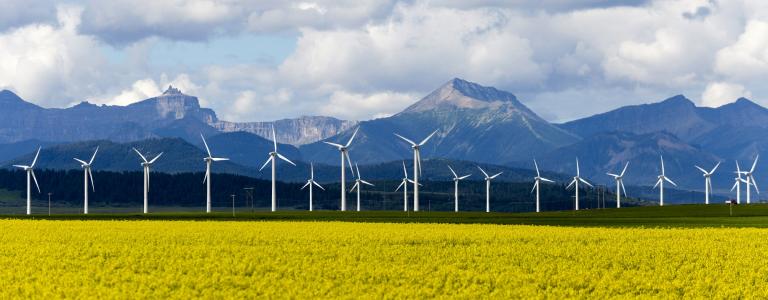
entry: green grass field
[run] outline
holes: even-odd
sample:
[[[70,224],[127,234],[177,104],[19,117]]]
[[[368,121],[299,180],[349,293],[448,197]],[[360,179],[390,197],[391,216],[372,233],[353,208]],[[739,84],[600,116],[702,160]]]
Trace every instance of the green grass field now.
[[[634,207],[630,208],[532,213],[436,212],[367,211],[359,212],[318,211],[312,212],[303,211],[253,212],[237,212],[233,218],[231,211],[214,213],[174,212],[172,208],[164,208],[158,212],[145,215],[138,213],[94,213],[86,216],[79,214],[57,214],[50,216],[39,214],[30,216],[20,215],[0,215],[4,218],[74,220],[172,220],[271,221],[332,221],[410,223],[452,223],[497,224],[609,227],[768,227],[768,204],[739,205],[733,207],[733,215],[729,216],[729,207],[723,203],[711,205],[675,205],[663,207]]]

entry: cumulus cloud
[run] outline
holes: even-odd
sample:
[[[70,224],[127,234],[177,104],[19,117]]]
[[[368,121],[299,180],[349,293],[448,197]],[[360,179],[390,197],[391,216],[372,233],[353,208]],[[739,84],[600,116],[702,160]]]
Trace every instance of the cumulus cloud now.
[[[742,97],[749,98],[753,95],[745,87],[739,84],[723,82],[714,82],[712,83],[708,84],[701,97],[703,106],[716,107],[732,102],[736,99]]]

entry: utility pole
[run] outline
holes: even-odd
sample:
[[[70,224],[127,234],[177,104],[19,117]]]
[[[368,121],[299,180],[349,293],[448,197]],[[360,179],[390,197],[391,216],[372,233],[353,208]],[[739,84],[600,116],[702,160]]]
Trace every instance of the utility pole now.
[[[254,187],[247,187],[242,189],[245,190],[246,194],[246,201],[250,201],[250,204],[252,213],[254,213],[254,196],[253,198]]]
[[[235,217],[235,199],[236,195],[234,194],[233,194],[229,196],[233,197],[232,198],[232,207],[233,217]]]
[[[48,216],[51,216],[51,197],[53,193],[49,192],[48,195],[48,205],[49,203],[48,208],[49,208],[48,211]]]

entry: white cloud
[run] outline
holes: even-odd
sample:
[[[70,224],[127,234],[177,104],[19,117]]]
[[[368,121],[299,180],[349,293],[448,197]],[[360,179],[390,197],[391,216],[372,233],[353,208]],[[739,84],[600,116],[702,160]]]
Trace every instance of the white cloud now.
[[[747,24],[745,30],[734,44],[724,48],[718,51],[715,64],[716,71],[724,75],[741,79],[748,79],[768,75],[768,22],[763,21],[753,20]]]
[[[723,82],[713,82],[713,83],[708,84],[701,97],[703,106],[716,107],[732,102],[740,97],[750,98],[753,95],[745,87],[739,84]]]
[[[332,115],[351,120],[356,120],[385,117],[397,113],[413,103],[417,96],[408,94],[404,94],[393,92],[383,92],[371,94],[366,94],[352,93],[344,91],[336,91],[330,95],[330,100],[320,108],[319,113],[327,115]]]

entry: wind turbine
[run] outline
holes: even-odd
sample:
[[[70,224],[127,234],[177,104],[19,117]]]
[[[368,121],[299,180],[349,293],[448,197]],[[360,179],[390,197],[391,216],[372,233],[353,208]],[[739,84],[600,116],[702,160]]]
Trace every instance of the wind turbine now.
[[[276,136],[274,126],[272,126],[272,134],[273,140],[274,150],[268,154],[269,156],[266,162],[261,166],[260,171],[263,170],[271,161],[271,170],[272,168],[271,177],[272,180],[271,185],[271,210],[272,212],[276,211],[277,207],[276,192],[276,159],[278,158],[294,166],[297,166],[287,158],[277,152],[277,147]]]
[[[355,130],[352,136],[345,145],[323,141],[327,144],[336,147],[340,151],[341,155],[341,163],[340,167],[341,171],[341,206],[340,204],[341,211],[346,211],[346,203],[347,205],[346,196],[346,189],[345,166],[345,160],[348,164],[350,169],[353,173],[354,177],[354,171],[352,167],[351,161],[349,157],[349,148],[357,133],[359,129],[359,127],[355,129]]]
[[[226,158],[217,158],[212,156],[210,149],[203,135],[201,134],[202,139],[207,152],[208,156],[204,158],[206,165],[206,171],[204,179],[204,183],[206,184],[206,213],[211,213],[211,166],[213,162],[220,161],[226,161],[230,159]]]
[[[663,157],[660,156],[661,166],[661,173],[662,174],[657,177],[658,179],[656,183],[653,188],[655,189],[658,185],[660,189],[660,206],[664,206],[664,182],[666,181],[675,186],[677,186],[674,182],[667,177],[665,175],[665,171]]]
[[[97,153],[99,149],[98,145],[91,158],[88,162],[77,158],[73,159],[80,163],[84,171],[84,214],[88,214],[89,202],[89,190],[88,192],[89,178],[90,180],[90,185],[95,193],[95,188],[93,180],[92,172],[91,167]]]
[[[746,183],[748,182],[741,178],[741,174],[744,172],[741,172],[740,167],[738,161],[736,161],[737,172],[736,170],[737,177],[734,178],[735,182],[731,190],[732,192],[735,188],[736,190],[736,198],[737,204],[740,204],[740,191],[741,189],[740,185],[742,182]]]
[[[536,191],[536,212],[540,212],[540,187],[541,181],[552,183],[554,183],[555,182],[551,180],[546,178],[541,177],[539,169],[536,161],[534,158],[534,163],[536,171],[536,177],[534,177],[535,181],[533,188],[531,192]]]
[[[713,169],[709,172],[700,167],[696,165],[695,167],[703,173],[703,177],[705,178],[705,204],[709,204],[709,197],[712,190],[711,177],[720,164],[720,162],[718,162]]]
[[[746,178],[746,198],[747,204],[751,204],[751,199],[750,194],[751,186],[755,186],[755,190],[759,195],[759,190],[754,177],[753,178],[753,173],[755,169],[759,156],[758,154],[755,159],[751,168],[749,171],[742,171],[742,174],[744,174]]]
[[[357,209],[358,213],[361,209],[360,190],[361,192],[361,183],[370,186],[374,186],[374,185],[366,181],[361,179],[359,169],[357,164],[356,162],[355,167],[355,168],[357,172],[357,178],[355,179],[355,183],[353,187],[350,190],[350,192],[356,190],[357,194]]]
[[[628,161],[620,174],[607,173],[607,175],[612,176],[616,182],[616,208],[620,208],[620,200],[621,194],[619,193],[623,191],[625,199],[627,195],[623,181],[624,176],[628,166],[629,162]]]
[[[139,155],[142,160],[141,167],[142,165],[144,176],[144,202],[143,213],[148,213],[148,197],[150,177],[150,168],[152,164],[160,158],[163,153],[158,154],[156,157],[149,161],[148,161],[144,155],[135,148],[132,149]]]
[[[318,183],[314,180],[314,171],[313,164],[311,164],[311,175],[304,186],[302,186],[302,190],[308,186],[309,186],[309,211],[313,211],[313,185],[316,186],[322,190],[324,190],[324,188]]]
[[[484,174],[486,183],[486,212],[490,212],[490,184],[491,180],[502,174],[504,172],[500,172],[492,176],[489,176],[481,167],[477,166],[480,171]]]
[[[458,187],[459,181],[467,178],[472,175],[470,174],[459,177],[456,172],[452,169],[450,165],[448,165],[449,170],[450,170],[454,177],[453,176],[454,186],[455,212],[459,212],[458,199]]]
[[[403,165],[404,177],[401,182],[401,184],[397,187],[396,192],[400,190],[401,186],[403,188],[404,200],[404,211],[408,211],[408,196],[407,191],[408,191],[407,187],[409,182],[412,183],[415,181],[409,179],[407,175],[407,170],[404,162],[403,160]]]
[[[437,129],[428,136],[418,144],[396,133],[394,133],[396,136],[410,144],[413,150],[414,170],[413,183],[414,181],[414,206],[413,204],[414,211],[419,211],[419,188],[418,179],[421,172],[421,168],[420,147],[424,145],[433,136],[437,133]]]
[[[576,176],[574,176],[572,182],[571,180],[570,184],[565,188],[568,189],[572,186],[574,186],[575,190],[575,210],[579,210],[579,182],[581,182],[585,184],[590,187],[594,187],[591,184],[584,179],[580,177],[580,174],[579,161],[577,157],[576,162],[576,168],[577,172]]]
[[[29,215],[31,214],[31,179],[33,179],[36,186],[39,194],[41,192],[39,186],[39,185],[33,170],[41,150],[41,148],[39,147],[34,158],[30,166],[22,165],[14,165],[14,167],[21,168],[26,172],[27,190],[27,205],[26,214]]]

